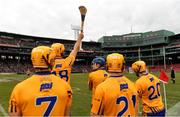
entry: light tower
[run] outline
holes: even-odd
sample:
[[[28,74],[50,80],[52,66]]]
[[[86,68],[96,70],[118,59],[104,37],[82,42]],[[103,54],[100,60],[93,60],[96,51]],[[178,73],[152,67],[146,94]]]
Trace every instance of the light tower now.
[[[77,39],[78,37],[78,36],[80,29],[81,31],[80,26],[76,25],[71,25],[71,29],[74,30],[74,39]],[[80,50],[84,50],[82,48],[82,41],[80,45]]]

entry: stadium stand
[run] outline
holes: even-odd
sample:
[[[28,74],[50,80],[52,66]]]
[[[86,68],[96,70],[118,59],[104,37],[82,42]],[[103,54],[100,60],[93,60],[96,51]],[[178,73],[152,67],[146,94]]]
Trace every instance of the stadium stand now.
[[[49,46],[53,43],[57,43],[56,42],[64,44],[66,49],[65,52],[64,57],[66,57],[70,52],[73,48],[75,41],[66,39],[59,39],[49,38],[30,36],[18,34],[9,33],[5,32],[0,32],[0,73],[25,73],[27,70],[32,69],[31,61],[30,59],[30,55],[32,48],[33,48],[40,45],[44,45]],[[101,54],[101,43],[93,42],[83,42],[82,46],[83,50],[80,51],[77,56],[77,60],[75,62],[75,66],[73,66],[73,72],[86,72],[90,71],[90,66],[89,68],[92,59],[96,56],[102,55]],[[87,62],[82,62],[85,61]],[[88,57],[88,61],[87,59]]]
[[[174,34],[173,32],[165,30],[160,30],[156,31],[152,31],[143,33],[132,33],[121,35],[104,36],[98,40],[102,43],[102,49],[104,54],[106,55],[113,52],[119,52],[125,56],[126,60],[126,65],[129,66],[133,63],[131,62],[141,59],[145,61],[150,68],[157,68],[157,65],[161,65],[164,69],[164,57],[167,65],[166,69],[167,68],[168,70],[168,65],[173,64],[179,64],[180,54],[179,43],[180,45],[180,34]],[[160,69],[153,69],[154,71],[158,71]]]
[[[160,30],[158,31],[153,31],[141,33],[132,33],[121,35],[104,36],[99,39],[98,42],[82,42],[82,50],[78,54],[72,72],[86,72],[90,71],[90,65],[93,58],[97,56],[105,56],[110,53],[115,52],[121,53],[125,56],[126,62],[126,66],[131,66],[132,63],[137,60],[140,59],[144,60],[147,64],[151,71],[155,72],[160,70],[160,69],[164,68],[164,59],[165,57],[167,72],[173,64],[175,71],[180,71],[180,61],[179,63],[180,55],[180,34],[174,34],[173,32],[165,30]],[[70,52],[73,48],[75,41],[67,39],[63,39],[49,38],[32,36],[10,33],[4,32],[0,32],[0,73],[13,73],[11,72],[20,73],[25,73],[29,69],[33,69],[30,60],[30,55],[32,48],[41,45],[45,45],[49,46],[53,43],[63,43],[66,49],[64,56],[66,57]],[[165,50],[165,55],[163,54]]]
[[[29,69],[32,69],[32,64],[27,61],[18,61],[18,59],[9,58],[3,59],[1,57],[0,62],[0,69],[1,73],[27,73],[25,72]],[[10,57],[12,57],[11,55]]]

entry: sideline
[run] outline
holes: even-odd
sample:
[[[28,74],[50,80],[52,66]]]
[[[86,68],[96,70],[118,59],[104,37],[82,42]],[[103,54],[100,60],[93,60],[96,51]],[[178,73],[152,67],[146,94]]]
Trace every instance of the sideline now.
[[[169,109],[168,108],[167,115],[168,116],[179,116],[180,114],[180,110],[179,112],[180,108],[180,100],[179,102],[174,105],[174,106]]]
[[[0,113],[1,111],[4,116],[8,116],[8,114],[4,109],[0,103]]]

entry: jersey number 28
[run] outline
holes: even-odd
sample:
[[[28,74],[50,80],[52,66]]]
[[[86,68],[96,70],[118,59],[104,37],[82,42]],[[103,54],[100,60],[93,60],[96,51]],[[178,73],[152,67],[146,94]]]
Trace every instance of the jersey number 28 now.
[[[62,78],[66,78],[66,81],[68,81],[68,70],[63,70],[59,71],[59,76]]]

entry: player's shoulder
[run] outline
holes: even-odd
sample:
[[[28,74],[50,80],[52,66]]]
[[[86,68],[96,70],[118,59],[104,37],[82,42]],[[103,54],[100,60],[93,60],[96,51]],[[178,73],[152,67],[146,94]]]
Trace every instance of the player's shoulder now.
[[[126,76],[121,77],[127,82],[134,85],[134,82],[130,80],[130,78]]]
[[[120,84],[120,86],[121,88],[126,87],[128,87],[129,90],[127,91],[134,92],[132,93],[137,94],[137,89],[136,91],[135,83],[129,79],[131,78],[129,77],[123,76],[123,80],[126,81],[121,83],[123,84]]]
[[[152,78],[157,82],[159,82],[160,81],[158,77],[156,75],[149,73],[149,76]]]
[[[92,76],[98,72],[96,71],[92,71],[88,74],[91,76]]]
[[[138,84],[142,82],[143,80],[143,78],[139,77],[138,78],[135,82],[135,84]]]
[[[97,70],[98,72],[107,73],[106,70],[102,69]]]
[[[109,78],[105,78],[107,79],[105,80],[101,83],[97,86],[101,85],[100,86],[100,87],[105,88],[112,87],[110,86],[114,85],[114,83],[112,79],[108,77]]]
[[[106,76],[104,77],[108,77],[109,76],[107,71],[103,69],[98,71]]]
[[[65,60],[64,58],[57,58],[53,61],[56,61],[53,63],[58,64]]]
[[[97,76],[95,74],[97,73],[95,71],[91,71],[89,74],[89,78],[91,79],[95,76]]]
[[[108,74],[105,70],[98,70],[90,72],[90,75],[96,75],[105,74],[109,75]]]
[[[105,91],[105,90],[108,86],[109,81],[108,83],[105,79],[105,81],[99,84],[96,88],[97,89]]]
[[[155,75],[151,73],[149,73],[149,76],[153,77],[157,79],[159,78]]]
[[[89,77],[95,77],[100,73],[97,69],[96,71],[92,71],[89,73]]]
[[[64,80],[57,76],[53,74],[50,75],[50,76],[53,80],[55,83],[61,83],[65,85],[69,84]]]
[[[102,84],[100,85],[104,86],[108,86],[109,84],[113,84],[113,82],[110,77],[107,77],[103,82],[98,85]]]
[[[135,83],[138,84],[143,84],[141,83],[146,82],[147,78],[147,76],[143,76],[145,75],[141,76],[137,79]]]
[[[27,84],[33,83],[33,79],[35,76],[33,74],[32,76],[20,82],[15,86],[14,90],[17,90],[26,89],[26,88],[28,85]]]

